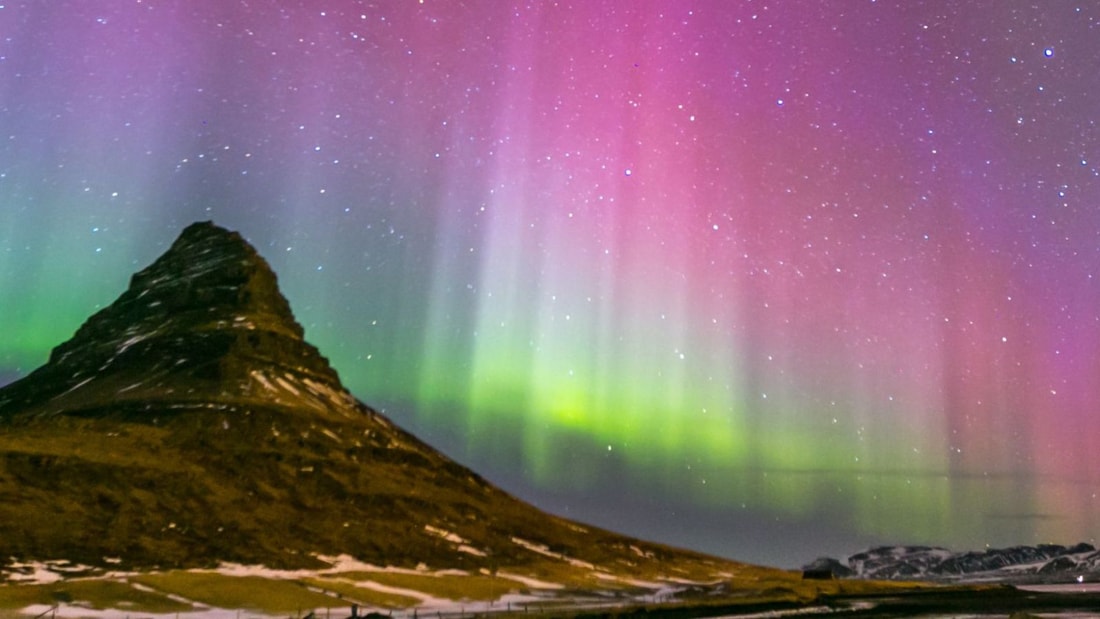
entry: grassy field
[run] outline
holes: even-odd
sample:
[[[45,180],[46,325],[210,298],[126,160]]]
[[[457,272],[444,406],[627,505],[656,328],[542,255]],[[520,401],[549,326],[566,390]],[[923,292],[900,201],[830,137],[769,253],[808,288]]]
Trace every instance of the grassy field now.
[[[527,612],[568,616],[596,606],[606,613],[703,611],[721,607],[729,615],[741,608],[792,608],[832,598],[910,594],[935,587],[917,584],[838,580],[822,581],[802,580],[799,573],[763,568],[745,568],[734,577],[719,577],[699,566],[690,575],[710,577],[692,584],[681,581],[683,574],[638,573],[611,576],[609,572],[581,569],[551,558],[514,571],[516,578],[485,573],[436,572],[403,570],[333,571],[255,575],[228,574],[210,570],[174,570],[109,577],[79,577],[48,584],[0,585],[0,619],[28,616],[18,611],[31,606],[64,606],[114,611],[120,615],[194,613],[213,608],[240,611],[272,617],[300,616],[312,610],[323,616],[328,609],[347,608],[355,603],[364,609],[409,613],[428,604],[431,612],[463,609],[480,612],[502,610],[493,603],[510,594],[527,596],[521,607]],[[555,590],[522,581],[521,576],[560,586]],[[679,589],[675,595],[669,595],[670,586]]]
[[[323,574],[295,579],[278,579],[255,576],[234,576],[205,571],[177,571],[128,576],[124,579],[82,578],[41,585],[0,585],[0,612],[14,616],[23,616],[14,611],[34,605],[77,605],[97,610],[110,609],[135,612],[168,613],[195,611],[205,607],[246,610],[277,616],[293,615],[315,609],[347,607],[354,603],[366,607],[397,610],[415,608],[425,597],[459,603],[491,602],[506,594],[528,592],[523,583],[500,576],[367,571]],[[423,594],[414,596],[370,588],[368,583]],[[184,603],[180,598],[195,604]]]
[[[366,572],[351,572],[339,574],[339,578],[357,581],[369,581],[382,585],[421,592],[434,598],[448,599],[456,601],[490,601],[498,599],[503,595],[525,591],[526,587],[520,582],[502,577],[495,577],[478,574],[467,575],[447,574],[440,575],[430,574],[416,574],[374,571]]]
[[[348,602],[377,608],[396,609],[412,608],[420,602],[419,598],[381,591],[361,586],[357,586],[340,579],[326,578],[307,578],[300,581],[310,586],[326,592],[331,592],[343,598]]]
[[[171,599],[163,594],[138,590],[125,581],[97,579],[79,579],[43,585],[14,585],[0,586],[0,610],[13,611],[33,605],[76,604],[99,610],[108,609],[131,610],[135,612],[164,613],[184,612],[194,610],[192,606]]]
[[[334,596],[314,591],[301,581],[271,579],[254,576],[230,576],[208,572],[173,571],[132,577],[131,580],[164,593],[170,593],[212,607],[234,609],[244,609],[277,615],[293,614],[312,609],[334,608],[348,606],[349,602]]]

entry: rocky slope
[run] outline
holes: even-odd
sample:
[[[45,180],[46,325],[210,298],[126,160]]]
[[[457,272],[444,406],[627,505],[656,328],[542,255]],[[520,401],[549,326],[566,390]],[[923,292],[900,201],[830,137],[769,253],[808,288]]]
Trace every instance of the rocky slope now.
[[[71,339],[55,348],[45,366],[0,390],[0,556],[22,561],[66,559],[88,565],[130,568],[207,566],[227,561],[283,568],[318,567],[318,556],[345,554],[375,565],[492,570],[509,566],[556,564],[562,570],[601,570],[621,576],[688,575],[732,576],[742,565],[632,539],[548,515],[504,493],[478,475],[443,456],[350,395],[324,357],[306,341],[267,263],[239,235],[206,222],[189,226],[165,254],[136,275],[119,299],[87,320]]]
[[[1036,582],[1100,581],[1100,552],[1090,544],[1082,543],[1071,547],[1049,544],[963,552],[954,552],[945,548],[922,546],[899,546],[879,547],[852,555],[844,562],[825,557],[808,564],[805,569],[831,571],[836,577],[893,580]]]

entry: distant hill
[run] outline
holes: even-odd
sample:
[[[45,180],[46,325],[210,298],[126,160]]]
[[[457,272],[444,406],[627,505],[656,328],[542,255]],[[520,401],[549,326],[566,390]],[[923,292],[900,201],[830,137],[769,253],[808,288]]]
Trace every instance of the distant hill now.
[[[844,562],[830,558],[821,558],[806,566],[806,570],[827,570],[838,577],[886,580],[960,582],[987,581],[1020,583],[1061,582],[1100,582],[1100,551],[1090,544],[1081,543],[1074,546],[1048,544],[962,552],[955,552],[944,548],[924,546],[887,546],[875,548],[852,555]]]
[[[318,556],[345,554],[376,565],[486,570],[551,562],[562,570],[604,571],[619,575],[687,574],[729,578],[746,565],[625,537],[547,514],[503,492],[472,471],[448,459],[349,394],[326,359],[306,341],[270,267],[240,235],[206,222],[188,226],[165,254],[133,276],[129,287],[114,303],[90,317],[70,340],[54,348],[46,365],[0,390],[0,556],[16,561],[61,559],[111,568],[196,567],[235,562],[282,568],[314,568],[324,564]]]

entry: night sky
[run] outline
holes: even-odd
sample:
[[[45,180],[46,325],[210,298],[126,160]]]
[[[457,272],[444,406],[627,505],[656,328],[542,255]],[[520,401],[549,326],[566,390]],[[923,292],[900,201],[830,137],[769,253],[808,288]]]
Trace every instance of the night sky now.
[[[859,0],[711,1],[310,0],[0,0],[0,383],[28,374],[93,311],[109,303],[193,221],[209,219],[242,233],[270,261],[309,339],[329,357],[353,393],[461,462],[543,509],[628,533],[748,561],[793,567],[824,553],[842,557],[876,543],[930,543],[965,549],[1045,542],[1095,541],[1100,503],[1100,4],[1089,2]]]

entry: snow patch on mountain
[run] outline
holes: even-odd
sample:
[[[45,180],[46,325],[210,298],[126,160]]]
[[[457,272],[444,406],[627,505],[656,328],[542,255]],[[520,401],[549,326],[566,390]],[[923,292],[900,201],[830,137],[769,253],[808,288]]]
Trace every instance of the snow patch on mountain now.
[[[572,558],[562,554],[550,550],[547,546],[528,541],[514,536],[511,539],[513,543],[533,552],[549,557],[564,561],[575,567],[591,570],[597,569],[592,563]]]

